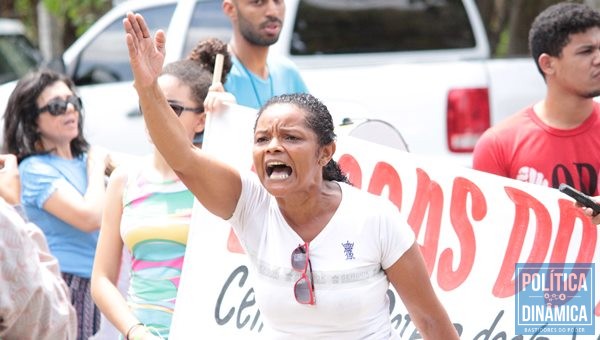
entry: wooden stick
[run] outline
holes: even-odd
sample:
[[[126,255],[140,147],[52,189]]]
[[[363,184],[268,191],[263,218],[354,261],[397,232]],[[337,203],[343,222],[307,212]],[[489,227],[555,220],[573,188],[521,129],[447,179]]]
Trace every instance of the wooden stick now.
[[[213,76],[212,84],[220,83],[221,81],[223,65],[224,57],[223,55],[219,53],[216,56],[214,69]]]

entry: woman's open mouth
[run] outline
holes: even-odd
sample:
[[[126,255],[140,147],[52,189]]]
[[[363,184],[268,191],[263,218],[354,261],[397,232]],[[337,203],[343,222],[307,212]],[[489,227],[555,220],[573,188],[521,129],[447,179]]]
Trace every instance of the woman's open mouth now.
[[[284,179],[288,178],[291,174],[292,172],[292,168],[286,164],[282,162],[268,162],[266,168],[266,172],[267,176],[271,179]]]

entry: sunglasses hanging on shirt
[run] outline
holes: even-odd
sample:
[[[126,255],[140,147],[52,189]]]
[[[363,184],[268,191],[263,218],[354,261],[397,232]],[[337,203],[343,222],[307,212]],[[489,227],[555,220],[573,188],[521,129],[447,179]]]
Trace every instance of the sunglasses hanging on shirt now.
[[[291,260],[292,268],[301,274],[299,278],[294,285],[294,293],[297,303],[313,305],[316,303],[313,278],[312,267],[309,255],[309,244],[307,241],[304,245],[300,245],[292,251]]]

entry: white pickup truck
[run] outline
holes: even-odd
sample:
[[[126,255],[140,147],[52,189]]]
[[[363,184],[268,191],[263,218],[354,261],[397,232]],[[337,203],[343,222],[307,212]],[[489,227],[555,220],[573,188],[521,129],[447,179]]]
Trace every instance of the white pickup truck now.
[[[401,133],[411,152],[451,159],[468,166],[473,146],[485,129],[517,110],[542,98],[546,90],[543,81],[531,58],[491,59],[485,30],[473,0],[386,0],[372,1],[350,0],[286,0],[286,21],[278,43],[272,47],[271,53],[284,54],[297,64],[311,92],[326,103],[339,125],[343,118],[380,120],[390,124]],[[228,42],[231,33],[230,24],[221,9],[221,0],[149,0],[125,2],[111,10],[100,19],[65,52],[63,58],[68,73],[76,80],[84,103],[86,132],[90,141],[118,151],[140,154],[149,151],[150,146],[139,111],[136,94],[132,87],[122,21],[127,10],[142,13],[152,29],[164,29],[167,33],[167,62],[181,58],[201,39],[214,36]],[[0,90],[0,109],[9,92],[6,87]]]

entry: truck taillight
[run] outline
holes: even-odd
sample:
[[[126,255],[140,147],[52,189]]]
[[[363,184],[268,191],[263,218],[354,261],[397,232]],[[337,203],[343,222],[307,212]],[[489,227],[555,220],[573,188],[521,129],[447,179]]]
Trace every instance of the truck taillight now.
[[[487,88],[463,88],[449,90],[447,101],[447,141],[449,150],[453,152],[472,152],[476,142],[486,129],[490,127],[489,95]]]

